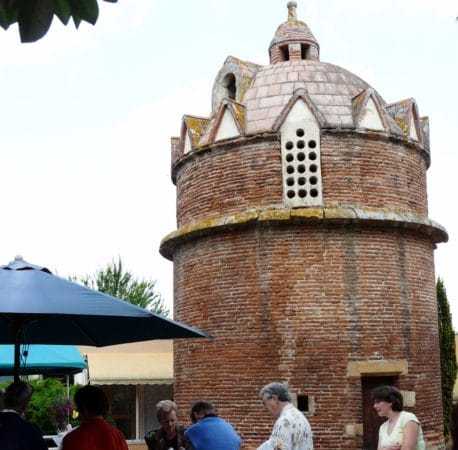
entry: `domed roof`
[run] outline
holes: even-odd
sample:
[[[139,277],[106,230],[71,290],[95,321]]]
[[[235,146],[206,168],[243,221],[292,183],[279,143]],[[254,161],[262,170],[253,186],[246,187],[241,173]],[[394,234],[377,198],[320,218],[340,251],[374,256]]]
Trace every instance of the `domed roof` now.
[[[296,2],[288,2],[288,20],[280,25],[277,29],[273,39],[270,44],[269,48],[275,45],[279,45],[283,43],[292,42],[303,42],[316,44],[318,47],[318,42],[307,25],[307,24],[297,19],[296,9],[297,5]]]
[[[420,144],[428,154],[429,150],[429,123],[426,117],[420,117],[414,100],[410,99],[388,105],[374,88],[356,75],[338,66],[319,61],[319,49],[317,41],[305,23],[296,19],[296,2],[288,2],[288,20],[278,28],[269,50],[270,56],[270,65],[262,66],[230,57],[226,61],[215,79],[212,96],[212,114],[207,129],[200,136],[198,146],[205,146],[212,142],[212,131],[219,126],[221,107],[226,105],[227,97],[237,104],[237,108],[241,110],[245,119],[242,134],[249,135],[277,132],[289,111],[298,99],[305,101],[318,122],[321,129],[336,129],[380,132]],[[229,91],[226,80],[229,75],[235,80],[234,91]]]
[[[250,134],[271,131],[275,128],[275,123],[294,94],[297,90],[305,91],[311,102],[322,119],[322,126],[332,128],[355,128],[353,99],[364,91],[371,90],[382,106],[386,104],[379,94],[360,78],[352,73],[340,67],[327,63],[311,60],[295,60],[262,67],[257,71],[251,86],[247,91],[244,97],[243,102],[246,108],[246,133]],[[391,132],[398,134],[403,134],[393,119],[386,113],[386,121]]]

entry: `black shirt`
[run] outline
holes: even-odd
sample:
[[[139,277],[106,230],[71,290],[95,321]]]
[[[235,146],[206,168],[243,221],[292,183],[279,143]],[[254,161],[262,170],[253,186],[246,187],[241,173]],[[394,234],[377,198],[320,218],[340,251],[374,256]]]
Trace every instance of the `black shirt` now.
[[[26,421],[18,413],[7,411],[0,411],[0,450],[48,450],[48,447],[44,440],[40,431],[36,426]]]

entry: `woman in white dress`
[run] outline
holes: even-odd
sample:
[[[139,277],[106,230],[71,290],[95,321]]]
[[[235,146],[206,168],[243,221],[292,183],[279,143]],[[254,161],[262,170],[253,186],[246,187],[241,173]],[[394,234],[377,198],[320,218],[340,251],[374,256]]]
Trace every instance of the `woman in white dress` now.
[[[378,450],[424,450],[426,448],[422,430],[419,421],[415,415],[409,412],[403,411],[403,400],[401,392],[396,388],[392,386],[382,386],[375,388],[372,392],[372,397],[374,404],[374,408],[380,417],[386,417],[387,419],[380,427],[379,431]]]

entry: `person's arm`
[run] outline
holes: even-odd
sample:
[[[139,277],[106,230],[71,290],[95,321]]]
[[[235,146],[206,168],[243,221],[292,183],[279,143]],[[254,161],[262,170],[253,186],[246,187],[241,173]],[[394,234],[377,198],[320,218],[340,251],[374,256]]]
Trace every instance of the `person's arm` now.
[[[274,450],[273,444],[271,443],[271,439],[270,439],[266,441],[257,448],[257,450]]]
[[[289,427],[285,427],[283,422],[281,419],[276,421],[274,425],[270,439],[263,444],[258,450],[291,450],[292,446],[292,438],[291,431]]]
[[[183,443],[186,450],[195,450],[193,445],[189,437],[186,432],[185,430],[183,433]]]
[[[405,425],[404,429],[402,447],[401,445],[400,450],[415,450],[417,446],[418,437],[419,433],[419,424],[412,420]]]
[[[46,442],[42,436],[40,436],[38,441],[36,449],[39,450],[48,450],[48,444],[47,446]]]
[[[192,445],[191,441],[187,440],[185,442],[185,449],[188,450],[195,450],[193,445]]]
[[[154,431],[149,431],[151,432],[146,433],[144,437],[145,442],[147,446],[148,450],[155,450],[154,439]]]

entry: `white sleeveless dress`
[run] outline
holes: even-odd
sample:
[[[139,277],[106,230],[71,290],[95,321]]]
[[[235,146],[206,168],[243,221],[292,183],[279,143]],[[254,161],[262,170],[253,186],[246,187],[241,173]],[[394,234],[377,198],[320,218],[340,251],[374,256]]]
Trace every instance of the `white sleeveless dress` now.
[[[388,420],[381,425],[379,431],[379,442],[378,447],[380,448],[387,447],[391,445],[401,445],[403,440],[404,434],[404,429],[408,422],[412,421],[420,425],[418,418],[413,414],[402,410],[395,425],[391,432],[388,435]],[[426,448],[422,430],[420,426],[418,436],[417,445],[414,450],[425,450]]]

